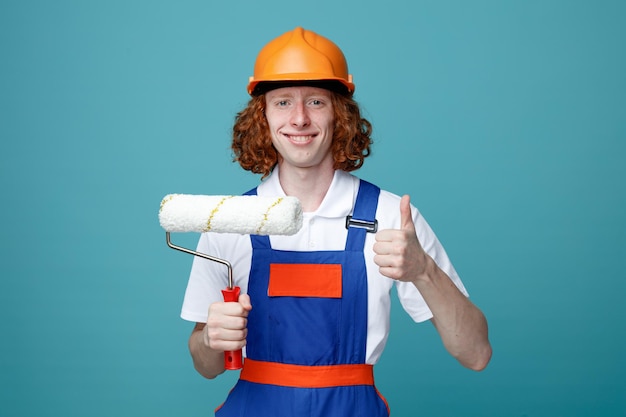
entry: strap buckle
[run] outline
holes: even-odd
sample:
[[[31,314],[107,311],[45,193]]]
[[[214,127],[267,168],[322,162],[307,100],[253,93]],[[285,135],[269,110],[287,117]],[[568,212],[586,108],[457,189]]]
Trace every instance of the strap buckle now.
[[[374,221],[370,221],[358,219],[354,219],[352,216],[348,215],[346,218],[346,222],[345,226],[347,230],[352,227],[365,229],[367,233],[376,233],[378,228],[378,221],[375,219]]]

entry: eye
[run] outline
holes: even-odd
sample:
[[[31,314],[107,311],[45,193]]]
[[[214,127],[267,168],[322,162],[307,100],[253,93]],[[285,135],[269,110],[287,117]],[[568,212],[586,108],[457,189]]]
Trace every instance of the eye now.
[[[290,105],[290,101],[287,99],[281,98],[277,98],[271,101],[271,106],[275,108],[284,108],[289,106]]]
[[[277,107],[285,107],[290,104],[289,103],[287,100],[277,100],[274,102],[274,106]]]

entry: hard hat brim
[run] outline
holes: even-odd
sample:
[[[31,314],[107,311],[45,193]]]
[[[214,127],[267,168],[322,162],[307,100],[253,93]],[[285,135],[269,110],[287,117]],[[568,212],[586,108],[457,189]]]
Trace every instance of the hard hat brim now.
[[[346,83],[344,79],[285,79],[283,80],[259,81],[250,81],[248,88],[248,93],[253,96],[256,96],[267,93],[269,91],[280,88],[298,86],[308,86],[326,89],[332,91],[345,95],[351,96],[354,91],[354,84],[350,83]]]

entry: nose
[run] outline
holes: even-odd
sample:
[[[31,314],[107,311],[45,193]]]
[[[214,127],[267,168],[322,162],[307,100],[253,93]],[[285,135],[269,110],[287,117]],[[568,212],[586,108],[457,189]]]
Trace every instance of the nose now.
[[[304,103],[297,103],[294,107],[291,116],[291,122],[292,126],[297,127],[307,127],[310,123],[310,119],[307,108]]]

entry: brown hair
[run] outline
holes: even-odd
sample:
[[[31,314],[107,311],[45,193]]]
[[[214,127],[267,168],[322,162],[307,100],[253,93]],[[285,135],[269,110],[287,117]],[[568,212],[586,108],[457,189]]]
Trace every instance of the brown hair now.
[[[278,153],[272,143],[268,124],[264,113],[265,107],[265,94],[260,94],[251,98],[246,108],[237,114],[234,125],[232,147],[234,158],[244,169],[267,177],[278,161]],[[359,169],[363,164],[365,159],[370,153],[372,127],[368,120],[361,117],[358,104],[350,96],[331,91],[332,102],[335,122],[332,149],[334,161],[334,168],[348,172]]]

